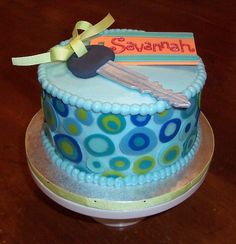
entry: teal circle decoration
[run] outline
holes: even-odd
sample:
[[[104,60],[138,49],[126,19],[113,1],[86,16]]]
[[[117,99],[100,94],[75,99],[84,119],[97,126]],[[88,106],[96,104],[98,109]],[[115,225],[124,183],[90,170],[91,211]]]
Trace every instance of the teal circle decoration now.
[[[134,163],[133,168],[133,172],[139,175],[148,173],[149,172],[154,169],[155,165],[156,167],[156,162],[154,158],[150,156],[142,156],[141,158],[137,159]]]
[[[180,146],[177,144],[171,144],[173,145],[169,145],[163,148],[162,149],[159,153],[158,156],[158,162],[162,165],[167,166],[172,164],[178,160],[180,158],[181,154],[181,146]]]
[[[59,113],[62,117],[66,117],[68,115],[69,111],[68,106],[65,104],[59,99],[55,97],[53,97],[52,100],[53,106],[57,113]]]
[[[93,134],[85,138],[84,142],[84,146],[87,151],[92,155],[98,157],[107,156],[113,154],[115,150],[115,147],[113,143],[109,138],[104,135],[100,134]]]
[[[191,104],[191,106],[190,107],[186,109],[182,109],[181,112],[181,117],[185,119],[186,118],[190,117],[196,110],[196,109],[198,106],[198,99],[197,95],[193,97],[189,100]]]
[[[186,140],[183,145],[183,150],[182,155],[183,157],[187,155],[189,153],[193,146],[195,142],[197,135],[197,130],[194,130]]]
[[[97,122],[98,125],[101,130],[109,134],[117,134],[124,130],[126,126],[126,122],[125,118],[121,115],[109,114],[103,114],[99,116]]]
[[[67,135],[63,134],[58,134],[54,136],[54,140],[56,147],[57,150],[64,158],[76,163],[77,163],[81,162],[82,158],[82,155],[81,150],[79,146],[75,140],[71,137]]]
[[[63,126],[65,130],[68,134],[72,136],[76,136],[80,134],[82,132],[82,128],[81,126],[75,119],[71,118],[65,118],[63,122]]]
[[[159,138],[162,143],[165,143],[171,141],[177,134],[180,128],[181,124],[181,120],[177,118],[175,118],[168,121],[162,126],[160,131]]]
[[[127,158],[120,156],[116,157],[115,157],[110,160],[109,164],[111,169],[114,170],[119,171],[123,171],[129,169],[130,165],[130,161]]]
[[[43,103],[43,107],[44,117],[46,121],[46,122],[51,130],[52,131],[56,131],[59,125],[59,120],[55,111],[53,107],[49,102],[45,100]]]
[[[147,125],[150,120],[151,116],[148,114],[144,116],[139,114],[135,115],[132,115],[130,118],[133,124],[139,127],[141,127]]]
[[[83,124],[87,126],[91,125],[93,122],[93,117],[91,112],[86,110],[82,108],[77,108],[76,110],[75,108],[74,114],[76,118],[77,119]]]
[[[104,164],[99,160],[95,158],[89,158],[87,161],[86,165],[88,169],[94,173],[103,173],[105,169]]]
[[[169,120],[173,116],[174,110],[175,109],[169,108],[171,109],[167,109],[160,113],[155,113],[153,118],[155,123],[158,124],[162,124]]]
[[[122,153],[129,155],[141,155],[149,152],[157,146],[157,139],[155,134],[151,129],[144,127],[137,127],[124,136],[121,141],[119,146]]]

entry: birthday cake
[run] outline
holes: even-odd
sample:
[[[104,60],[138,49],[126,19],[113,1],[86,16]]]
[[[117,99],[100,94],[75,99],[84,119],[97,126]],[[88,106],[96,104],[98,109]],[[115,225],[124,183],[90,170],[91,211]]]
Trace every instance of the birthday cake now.
[[[135,186],[151,182],[157,182],[177,174],[192,160],[198,149],[201,139],[201,133],[198,124],[200,109],[200,101],[201,91],[204,85],[206,77],[204,65],[199,57],[195,55],[194,64],[184,62],[178,64],[175,57],[169,65],[168,58],[171,51],[179,53],[185,49],[192,49],[175,33],[171,35],[177,39],[178,43],[157,42],[153,45],[145,40],[144,46],[136,45],[133,41],[126,42],[124,37],[140,37],[144,38],[163,37],[163,33],[147,33],[142,31],[124,30],[107,30],[96,36],[86,40],[86,45],[93,44],[95,39],[99,45],[104,44],[103,37],[112,37],[112,47],[108,46],[115,54],[114,62],[115,72],[118,66],[117,75],[102,73],[86,77],[78,77],[69,62],[54,62],[41,64],[38,69],[38,79],[42,87],[42,106],[45,119],[42,130],[42,143],[52,163],[56,164],[59,170],[63,171],[73,179],[80,182],[87,182],[109,187]],[[167,93],[182,95],[188,100],[187,106],[179,106],[164,97],[154,96],[152,84],[156,84]],[[125,82],[127,73],[137,78],[138,83],[136,88],[133,84],[124,85],[116,80]],[[158,55],[154,52],[166,50],[168,55]],[[65,41],[60,44],[61,47],[68,45],[69,41]],[[152,52],[151,56],[146,54],[146,52]],[[189,59],[184,58],[189,61],[193,55],[189,55]],[[115,65],[119,63],[122,67]],[[151,84],[147,89],[147,84]],[[170,32],[167,37],[170,38]]]

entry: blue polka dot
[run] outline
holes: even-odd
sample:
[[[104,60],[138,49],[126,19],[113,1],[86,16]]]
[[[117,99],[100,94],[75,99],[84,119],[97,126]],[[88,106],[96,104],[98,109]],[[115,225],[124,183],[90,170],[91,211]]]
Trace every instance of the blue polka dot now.
[[[181,124],[181,120],[177,118],[173,119],[172,119],[165,123],[161,128],[159,138],[161,142],[165,143],[171,141],[177,134],[180,128]]]
[[[140,127],[147,125],[151,117],[152,116],[148,115],[143,116],[139,114],[137,115],[132,115],[131,118],[132,123],[137,126]]]
[[[54,139],[57,151],[65,158],[69,160],[77,163],[81,161],[82,159],[82,155],[81,150],[79,146],[75,140],[71,137],[67,135],[62,134],[58,134],[54,136]]]
[[[93,134],[85,138],[84,143],[85,149],[92,155],[98,157],[110,155],[115,151],[115,148],[113,142],[107,137],[101,134]]]
[[[97,159],[95,158],[89,158],[86,163],[87,168],[94,173],[103,173],[105,169],[104,164]]]
[[[53,97],[52,102],[53,102],[53,106],[54,108],[57,112],[58,113],[63,117],[66,117],[68,115],[69,111],[68,106],[65,104],[60,100],[55,97]]]
[[[131,136],[129,141],[128,143],[129,147],[136,151],[142,150],[146,148],[150,144],[150,140],[149,140],[148,136],[142,133],[137,133]]]
[[[120,145],[120,149],[124,154],[133,155],[140,155],[144,153],[150,152],[157,144],[157,139],[155,133],[151,130],[145,127],[141,128],[137,127],[124,136],[121,141],[119,147]]]

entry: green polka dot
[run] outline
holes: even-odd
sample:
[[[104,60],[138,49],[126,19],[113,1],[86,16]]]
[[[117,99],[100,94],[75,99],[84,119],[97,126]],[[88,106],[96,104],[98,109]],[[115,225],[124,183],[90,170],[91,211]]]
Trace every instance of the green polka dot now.
[[[107,170],[109,171],[105,171],[102,175],[108,177],[118,178],[119,177],[123,178],[126,176],[124,174],[118,171],[112,170]]]
[[[145,174],[149,172],[155,167],[156,163],[154,158],[150,156],[144,156],[140,158],[134,162],[133,170],[136,174],[140,175],[141,174]]]
[[[165,148],[160,152],[159,157],[159,162],[163,165],[169,165],[177,161],[178,160],[181,153],[181,150],[180,146],[176,144],[176,145],[169,146],[166,148]]]
[[[109,114],[105,115],[103,114],[101,115],[100,115],[97,122],[100,129],[107,133],[112,134],[117,134],[124,130],[124,129],[126,125],[126,121],[124,117],[120,115]]]

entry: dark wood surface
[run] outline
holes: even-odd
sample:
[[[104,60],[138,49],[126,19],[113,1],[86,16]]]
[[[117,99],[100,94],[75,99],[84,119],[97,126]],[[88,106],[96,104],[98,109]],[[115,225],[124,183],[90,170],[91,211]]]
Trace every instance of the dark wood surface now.
[[[223,1],[176,1],[172,0],[154,1],[140,1],[136,0],[122,1],[73,1],[1,0],[0,5],[0,46],[0,102],[1,106],[0,121],[1,125],[0,166],[0,243],[156,243],[236,243],[236,204],[235,200],[236,166],[235,152],[236,122],[236,69],[235,40],[236,34],[235,23],[236,6],[233,0]],[[40,87],[37,81],[36,66],[26,67],[16,67],[11,65],[10,57],[29,55],[44,52],[61,40],[69,38],[74,24],[78,20],[86,20],[95,23],[102,19],[109,11],[116,20],[112,28],[122,28],[143,29],[149,31],[167,31],[180,32],[187,31],[194,32],[198,51],[206,66],[208,77],[202,99],[202,109],[213,127],[216,143],[215,152],[209,172],[205,181],[199,190],[190,198],[178,206],[161,214],[148,218],[144,221],[134,226],[122,230],[109,228],[97,223],[88,217],[77,214],[58,205],[44,195],[37,187],[31,178],[27,165],[24,144],[25,130],[32,117],[40,108]]]

